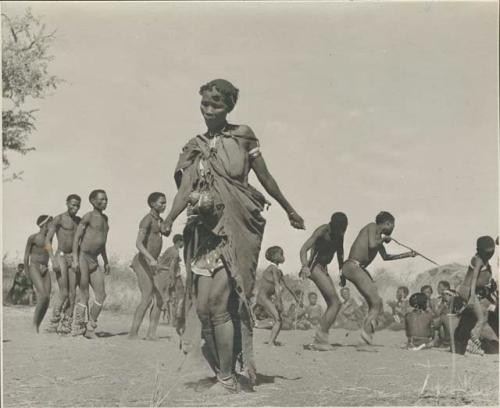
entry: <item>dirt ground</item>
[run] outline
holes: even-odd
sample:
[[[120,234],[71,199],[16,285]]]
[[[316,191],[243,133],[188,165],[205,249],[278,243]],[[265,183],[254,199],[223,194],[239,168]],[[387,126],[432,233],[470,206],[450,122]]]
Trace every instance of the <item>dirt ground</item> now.
[[[403,350],[404,332],[381,331],[376,334],[377,346],[370,351],[356,346],[359,333],[334,330],[331,337],[332,342],[342,344],[329,352],[305,351],[302,346],[310,341],[313,332],[285,331],[279,335],[285,346],[271,348],[263,343],[270,333],[265,330],[256,330],[255,344],[259,381],[254,393],[247,390],[238,395],[213,395],[210,389],[213,383],[208,369],[203,365],[199,356],[194,356],[185,361],[180,372],[178,368],[183,361],[176,332],[165,324],[159,327],[160,340],[156,342],[141,340],[130,341],[126,337],[132,317],[104,312],[99,322],[98,339],[72,338],[43,333],[36,335],[30,326],[33,309],[24,307],[3,307],[3,398],[5,407],[144,406],[305,406],[434,405],[498,405],[498,355],[457,357],[442,349],[415,352]]]

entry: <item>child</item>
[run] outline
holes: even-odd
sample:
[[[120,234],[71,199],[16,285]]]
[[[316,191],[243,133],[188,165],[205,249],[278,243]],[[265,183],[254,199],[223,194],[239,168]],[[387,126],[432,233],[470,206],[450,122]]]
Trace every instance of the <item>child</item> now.
[[[323,313],[322,307],[317,304],[318,297],[315,292],[309,292],[308,297],[309,305],[306,306],[303,313],[303,316],[308,323],[313,327],[320,326]],[[300,323],[304,324],[305,322],[303,321]]]
[[[489,261],[495,253],[495,241],[489,236],[483,236],[477,239],[476,246],[476,253],[472,258],[463,282],[457,289],[457,291],[461,299],[465,304],[465,308],[460,314],[460,319],[453,337],[455,352],[463,355],[468,350],[475,354],[482,354],[480,339],[481,332],[483,328],[488,322],[487,304],[492,304],[492,300],[488,300],[494,290],[491,285],[492,277],[492,273]]]
[[[176,313],[179,302],[183,299],[184,291],[183,283],[180,274],[180,250],[184,247],[183,235],[177,234],[173,238],[173,246],[169,247],[165,251],[160,257],[158,261],[158,273],[159,287],[163,300],[163,310],[167,315],[168,321],[172,326],[176,326]]]
[[[432,347],[433,343],[432,339],[433,333],[433,314],[427,307],[428,297],[423,293],[414,293],[409,300],[409,305],[414,309],[405,315],[405,328],[408,341],[407,345],[409,349],[414,351]]]
[[[426,309],[432,312],[432,304],[434,303],[434,299],[432,299],[433,290],[431,286],[432,285],[425,285],[421,287],[420,292],[421,293],[425,294],[427,298]]]
[[[95,338],[95,330],[97,326],[97,320],[100,313],[106,296],[104,276],[98,265],[98,255],[102,257],[104,264],[104,274],[109,275],[110,269],[106,249],[107,234],[109,230],[108,217],[102,212],[107,208],[108,199],[105,190],[93,190],[89,196],[89,200],[94,209],[83,216],[75,234],[73,245],[73,269],[80,269],[80,278],[79,285],[81,300],[76,306],[73,332],[73,336],[83,335],[88,338]],[[94,303],[90,309],[88,325],[84,320],[87,313],[89,300],[89,282],[92,287],[95,296]]]
[[[417,254],[413,251],[408,252],[397,255],[388,255],[383,244],[391,241],[390,235],[393,231],[395,224],[395,219],[393,215],[387,212],[380,212],[377,216],[375,222],[367,225],[361,230],[353,244],[350,251],[349,258],[344,264],[342,270],[342,274],[345,278],[353,283],[369,304],[369,310],[364,322],[361,332],[361,340],[368,344],[372,344],[373,334],[377,325],[377,318],[383,311],[383,303],[376,286],[371,276],[366,268],[379,253],[385,261],[395,260],[410,257],[415,257]]]
[[[438,297],[431,302],[431,306],[433,314],[436,319],[435,331],[435,337],[436,341],[439,341],[439,344],[448,346],[450,338],[448,328],[447,330],[448,325],[446,321],[449,310],[449,297],[445,294],[450,291],[451,287],[449,281],[443,280],[439,282],[437,287]]]
[[[300,256],[302,267],[300,275],[304,278],[310,278],[315,284],[324,297],[327,307],[324,316],[322,316],[319,326],[315,334],[313,343],[309,346],[311,349],[325,351],[332,349],[328,339],[329,335],[329,330],[335,320],[340,309],[340,300],[338,296],[333,282],[328,273],[327,267],[331,262],[336,253],[339,269],[342,269],[344,252],[343,245],[344,237],[348,224],[348,220],[345,214],[338,211],[332,215],[330,222],[317,228],[309,239],[305,242],[300,251]],[[308,251],[312,251],[308,259]]]
[[[395,324],[391,325],[391,329],[396,330],[394,329],[399,329],[399,324],[403,323],[405,315],[408,311],[408,306],[409,306],[407,298],[409,294],[409,289],[405,286],[401,286],[397,288],[396,295],[396,301],[391,301],[387,302],[392,310],[392,314]]]
[[[166,198],[164,194],[160,192],[153,192],[148,197],[147,202],[150,208],[150,212],[141,220],[136,241],[136,246],[139,252],[133,259],[131,266],[137,276],[139,288],[141,292],[141,300],[135,312],[133,319],[132,326],[129,333],[129,339],[134,339],[138,337],[138,331],[147,309],[152,305],[150,315],[149,327],[146,337],[147,340],[157,340],[156,332],[159,321],[161,310],[163,306],[163,299],[159,288],[157,275],[158,269],[157,259],[161,252],[162,246],[162,238],[160,227],[162,220],[160,214],[164,212],[166,207]]]
[[[80,208],[81,203],[81,199],[77,194],[72,194],[67,197],[66,201],[67,211],[55,217],[49,227],[46,239],[46,245],[59,288],[59,297],[56,303],[53,307],[53,312],[50,324],[46,329],[49,333],[58,331],[61,334],[67,334],[71,333],[74,306],[76,295],[76,272],[72,266],[72,250],[75,233],[81,219],[76,215]],[[52,247],[53,235],[57,235],[58,247],[55,256]]]
[[[282,290],[281,285],[283,278],[283,274],[279,267],[285,260],[283,250],[280,246],[274,246],[267,249],[265,257],[271,264],[264,270],[257,292],[257,301],[271,316],[273,320],[273,325],[270,336],[269,342],[265,342],[271,346],[281,346],[281,343],[276,340],[281,328],[282,322],[283,305],[281,292]],[[275,302],[273,303],[271,298],[274,294]]]
[[[8,293],[6,301],[10,303],[16,305],[31,305],[33,302],[34,293],[33,288],[33,284],[28,276],[26,275],[23,262],[17,265],[17,271],[14,277],[13,285]]]
[[[343,300],[340,312],[342,318],[338,327],[340,327],[349,330],[358,330],[360,327],[360,319],[362,322],[362,313],[359,306],[355,300],[355,299],[350,296],[350,289],[347,287],[343,287],[340,292],[341,296]]]
[[[50,215],[42,215],[38,217],[36,224],[39,228],[39,232],[30,236],[27,241],[24,259],[24,264],[28,270],[31,280],[34,284],[37,296],[37,303],[35,309],[33,323],[37,333],[39,333],[39,327],[44,317],[49,305],[51,289],[51,280],[48,271],[48,267],[49,255],[46,249],[45,240],[48,230],[48,226],[52,219]]]

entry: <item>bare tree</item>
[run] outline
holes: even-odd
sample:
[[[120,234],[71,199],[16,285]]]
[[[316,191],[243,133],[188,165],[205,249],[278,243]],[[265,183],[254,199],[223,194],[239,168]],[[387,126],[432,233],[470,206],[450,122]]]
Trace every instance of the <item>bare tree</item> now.
[[[45,25],[28,9],[23,16],[10,17],[2,12],[2,88],[3,95],[2,126],[3,148],[2,156],[4,175],[4,181],[10,181],[21,178],[22,172],[5,175],[10,166],[8,155],[11,151],[25,155],[35,149],[29,145],[29,137],[35,129],[35,110],[27,110],[23,108],[28,100],[44,98],[50,90],[54,90],[61,81],[58,77],[49,74],[48,69],[53,57],[49,51],[55,37],[55,31],[47,34]]]

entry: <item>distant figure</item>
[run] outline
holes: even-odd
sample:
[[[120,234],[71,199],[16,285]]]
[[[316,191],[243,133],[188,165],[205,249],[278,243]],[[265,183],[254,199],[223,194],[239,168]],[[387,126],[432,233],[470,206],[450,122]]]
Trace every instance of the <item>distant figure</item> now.
[[[102,308],[106,296],[104,275],[111,273],[106,250],[106,244],[109,227],[108,218],[103,212],[107,208],[108,200],[105,190],[93,190],[89,196],[89,200],[94,209],[83,216],[75,234],[73,246],[73,268],[80,270],[79,288],[80,292],[80,303],[76,304],[73,332],[74,336],[83,335],[88,338],[96,338],[95,331],[97,325],[97,320]],[[89,297],[89,282],[94,292],[94,302],[89,311],[89,319],[87,324],[84,319],[88,309]],[[104,274],[99,267],[97,257],[102,256],[104,266]]]
[[[81,199],[77,194],[72,194],[67,197],[66,201],[67,211],[55,217],[53,221],[50,223],[46,239],[46,245],[59,288],[59,295],[52,309],[53,313],[46,331],[51,332],[58,332],[64,335],[71,333],[76,294],[76,271],[73,267],[72,262],[73,259],[72,252],[74,237],[79,223],[82,220],[76,215],[80,208],[81,203]],[[54,255],[52,246],[52,241],[55,234],[57,236],[58,248]]]
[[[327,351],[333,349],[329,342],[329,330],[335,320],[340,309],[340,300],[337,294],[333,281],[329,275],[327,267],[331,262],[336,253],[339,269],[341,271],[343,264],[343,257],[344,251],[343,247],[344,237],[348,224],[347,216],[341,212],[336,212],[331,217],[330,222],[317,228],[312,235],[303,245],[300,251],[300,256],[302,267],[300,275],[304,278],[310,278],[316,285],[323,296],[327,306],[325,313],[321,320],[314,336],[314,340],[310,347],[317,350]],[[307,256],[310,250],[310,257]]]
[[[151,307],[149,318],[149,326],[146,337],[147,340],[157,340],[156,332],[159,321],[161,310],[163,306],[163,298],[159,289],[158,279],[156,275],[158,274],[158,263],[157,261],[162,249],[162,235],[160,229],[161,222],[163,221],[160,214],[164,212],[166,207],[166,199],[165,194],[158,192],[153,192],[148,197],[147,202],[150,209],[149,213],[143,217],[139,225],[139,229],[136,241],[136,247],[139,252],[133,259],[131,267],[136,274],[141,295],[141,300],[134,314],[131,328],[129,334],[129,339],[134,339],[138,337],[138,331],[147,309]]]
[[[409,308],[409,303],[408,299],[409,291],[408,287],[404,286],[397,287],[396,296],[396,301],[389,301],[387,302],[392,312],[392,317],[394,321],[392,323],[388,328],[392,330],[397,330],[404,329],[404,318]]]
[[[435,318],[437,319],[435,326],[435,338],[437,343],[438,341],[440,345],[448,345],[449,347],[450,335],[446,323],[447,315],[450,311],[449,296],[446,296],[446,292],[451,290],[451,285],[447,280],[443,280],[438,283],[437,289],[438,297],[434,299],[431,303],[431,308]]]
[[[160,257],[158,263],[158,273],[159,287],[163,300],[163,312],[167,315],[168,321],[174,328],[177,324],[177,320],[178,308],[184,296],[184,286],[180,272],[180,250],[184,247],[183,235],[177,234],[173,238],[173,246],[169,247],[165,251]]]
[[[52,219],[50,215],[42,215],[38,217],[36,224],[39,228],[39,232],[30,236],[27,241],[24,258],[24,264],[29,272],[29,276],[35,287],[37,298],[37,303],[35,309],[33,323],[37,333],[39,332],[39,327],[45,315],[49,305],[51,289],[51,281],[48,269],[49,254],[46,249],[45,241],[48,230],[48,226]]]
[[[421,287],[420,292],[421,293],[425,294],[427,298],[426,309],[432,312],[432,304],[434,303],[434,299],[432,297],[433,291],[432,286],[427,284]]]
[[[485,325],[490,324],[494,331],[496,326],[496,335],[498,338],[498,303],[496,293],[496,283],[492,278],[492,273],[489,261],[495,253],[495,241],[489,236],[483,236],[477,239],[476,248],[476,253],[472,258],[464,280],[457,290],[461,300],[465,303],[465,308],[459,313],[460,319],[453,337],[455,353],[464,354],[468,351],[474,354],[483,354],[485,350],[482,348],[480,337]],[[497,310],[495,318],[495,313],[489,314],[488,309]],[[495,350],[498,354],[498,342]]]
[[[405,321],[406,334],[408,341],[407,345],[409,350],[420,350],[424,348],[429,348],[433,346],[433,334],[434,330],[433,321],[433,314],[427,307],[428,297],[423,293],[415,293],[410,297],[409,304],[413,309],[413,310],[406,314]]]
[[[13,284],[8,294],[6,299],[8,303],[15,305],[31,305],[35,303],[35,295],[32,282],[30,278],[26,275],[24,266],[23,262],[17,265],[17,271],[14,277]]]
[[[371,223],[367,225],[361,230],[353,244],[350,251],[349,258],[344,264],[342,270],[342,274],[345,278],[353,283],[368,303],[369,310],[364,322],[361,332],[361,339],[367,344],[372,344],[373,334],[378,324],[377,318],[383,311],[383,303],[376,286],[371,276],[366,268],[379,253],[385,261],[401,259],[409,257],[415,257],[417,254],[413,251],[408,252],[397,255],[388,255],[383,244],[391,241],[390,235],[395,227],[395,220],[394,216],[387,212],[382,212],[377,215],[375,223]]]
[[[299,320],[297,324],[297,327],[302,330],[307,330],[314,327],[318,327],[321,323],[321,319],[323,314],[323,310],[321,306],[316,303],[318,298],[316,292],[309,292],[308,297],[309,305],[307,305],[299,316]]]
[[[351,297],[350,293],[350,289],[347,287],[343,287],[340,292],[342,300],[340,315],[341,319],[338,319],[339,323],[338,327],[348,330],[357,330],[361,328],[363,318],[363,314],[360,308],[355,299]]]

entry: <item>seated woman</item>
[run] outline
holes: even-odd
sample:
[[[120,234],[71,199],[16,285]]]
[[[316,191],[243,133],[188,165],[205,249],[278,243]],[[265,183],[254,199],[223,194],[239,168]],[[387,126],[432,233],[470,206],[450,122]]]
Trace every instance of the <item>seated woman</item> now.
[[[405,328],[408,341],[407,346],[409,350],[420,350],[424,348],[429,348],[433,346],[433,333],[434,325],[432,312],[428,309],[428,297],[423,293],[414,293],[409,300],[409,304],[414,309],[405,315]]]

